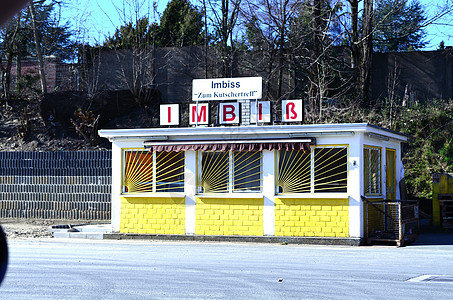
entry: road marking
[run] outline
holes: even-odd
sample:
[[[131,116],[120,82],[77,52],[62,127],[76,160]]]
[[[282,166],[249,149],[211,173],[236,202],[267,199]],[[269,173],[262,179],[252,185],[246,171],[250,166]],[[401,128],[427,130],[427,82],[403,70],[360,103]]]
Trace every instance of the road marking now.
[[[406,281],[415,282],[429,282],[448,283],[453,283],[453,275],[422,275],[410,279]]]

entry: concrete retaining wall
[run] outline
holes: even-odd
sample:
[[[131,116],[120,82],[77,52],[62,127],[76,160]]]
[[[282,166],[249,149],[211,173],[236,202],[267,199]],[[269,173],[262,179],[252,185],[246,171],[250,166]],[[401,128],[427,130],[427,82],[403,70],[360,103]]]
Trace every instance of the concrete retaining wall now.
[[[111,213],[111,151],[78,151],[76,152],[0,152],[0,218],[7,218],[72,219],[95,220],[109,220]]]

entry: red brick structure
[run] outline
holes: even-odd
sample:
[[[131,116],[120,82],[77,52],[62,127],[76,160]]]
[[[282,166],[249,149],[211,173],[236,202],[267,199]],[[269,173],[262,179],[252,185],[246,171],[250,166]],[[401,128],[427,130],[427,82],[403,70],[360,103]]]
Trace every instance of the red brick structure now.
[[[62,62],[54,56],[48,56],[44,58],[44,66],[48,92],[51,93],[57,91],[61,91],[78,90],[78,70],[76,64],[70,64]],[[32,89],[40,89],[39,72],[39,65],[37,59],[21,60],[21,76],[24,78],[28,76],[32,78],[33,85]],[[16,62],[13,62],[11,70],[11,84],[10,89],[15,91],[17,80],[17,66]],[[24,91],[28,93],[30,92]]]

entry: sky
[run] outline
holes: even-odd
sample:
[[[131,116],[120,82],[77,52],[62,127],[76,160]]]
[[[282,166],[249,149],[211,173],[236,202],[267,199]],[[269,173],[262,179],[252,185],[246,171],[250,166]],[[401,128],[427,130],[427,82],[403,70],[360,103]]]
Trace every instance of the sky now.
[[[135,11],[138,11],[138,17],[148,15],[156,20],[160,19],[159,15],[163,12],[169,0],[155,0],[156,4],[156,11],[153,7],[152,1],[108,0],[72,0],[65,3],[61,10],[62,14],[62,21],[70,21],[77,34],[77,39],[81,41],[89,41],[90,44],[103,42],[105,38],[114,33],[115,29],[119,27],[128,21],[126,16],[135,15]],[[146,4],[139,7],[124,6],[123,3],[130,3],[133,2],[147,2]]]
[[[153,1],[113,0],[109,1],[105,0],[71,0],[62,10],[62,14],[63,20],[70,20],[77,33],[77,39],[81,41],[89,41],[90,44],[98,43],[102,43],[106,37],[113,34],[116,28],[124,24],[125,19],[124,14],[135,14],[134,10],[138,11],[139,17],[143,15],[148,15],[158,21],[169,0],[155,0],[156,11],[153,7]],[[453,12],[441,19],[436,20],[436,24],[431,25],[426,28],[427,34],[425,41],[429,42],[423,50],[437,50],[440,42],[444,40],[445,46],[453,46]],[[435,14],[440,4],[446,1],[451,3],[452,0],[419,0],[424,9],[427,16],[431,16]],[[133,7],[124,7],[123,2],[129,3],[134,2],[145,2],[150,3],[142,6],[137,9]]]

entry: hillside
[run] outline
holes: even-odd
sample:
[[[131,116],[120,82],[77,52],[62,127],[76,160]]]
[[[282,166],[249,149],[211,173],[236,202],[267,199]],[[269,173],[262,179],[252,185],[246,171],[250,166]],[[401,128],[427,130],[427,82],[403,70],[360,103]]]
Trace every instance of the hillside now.
[[[106,92],[91,100],[86,94],[79,92],[66,92],[49,94],[40,99],[24,100],[13,99],[2,103],[0,114],[0,151],[57,151],[106,150],[111,148],[110,141],[97,137],[97,130],[103,128],[131,128],[148,127],[153,125],[153,119],[150,115],[150,108],[140,108],[134,101],[129,92]]]

